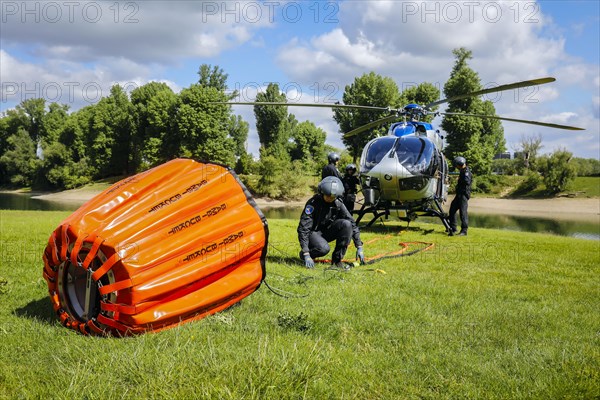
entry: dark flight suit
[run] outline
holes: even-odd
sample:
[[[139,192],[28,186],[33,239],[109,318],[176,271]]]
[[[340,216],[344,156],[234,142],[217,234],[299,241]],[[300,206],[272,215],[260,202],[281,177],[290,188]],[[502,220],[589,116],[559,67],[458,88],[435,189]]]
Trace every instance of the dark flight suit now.
[[[468,166],[460,170],[460,173],[456,188],[456,194],[450,206],[449,217],[449,224],[452,231],[456,231],[457,224],[456,223],[456,212],[460,211],[461,227],[461,232],[467,233],[468,227],[468,201],[470,198],[471,192],[472,174]]]
[[[329,164],[325,166],[322,170],[322,175],[321,179],[323,179],[328,176],[333,176],[338,178],[342,181],[342,177],[336,167],[334,163],[329,163]]]
[[[354,209],[357,191],[357,186],[360,185],[360,181],[356,175],[345,174],[342,180],[344,187],[345,194],[344,199],[344,204],[348,210],[351,214]]]
[[[356,247],[362,246],[362,242],[360,238],[360,233],[355,221],[340,199],[336,199],[333,203],[327,203],[319,193],[308,200],[302,213],[297,230],[299,242],[303,253],[310,253],[311,258],[315,258],[324,256],[329,253],[330,249],[329,242],[336,240],[336,245],[332,255],[332,260],[333,264],[339,262],[343,259],[351,239],[353,240]]]

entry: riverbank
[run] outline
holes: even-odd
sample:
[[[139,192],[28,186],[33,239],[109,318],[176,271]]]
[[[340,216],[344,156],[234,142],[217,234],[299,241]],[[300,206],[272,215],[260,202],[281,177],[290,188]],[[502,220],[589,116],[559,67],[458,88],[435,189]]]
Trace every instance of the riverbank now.
[[[552,219],[582,221],[600,223],[600,198],[562,198],[540,199],[510,199],[479,197],[473,197],[469,203],[469,210],[475,213],[484,214],[541,217]],[[29,193],[36,199],[63,202],[84,203],[103,190],[104,187],[87,187],[53,193]],[[255,198],[256,202],[260,208],[301,207],[305,204],[306,199],[298,201],[284,201],[265,198]],[[444,207],[448,209],[452,196]]]

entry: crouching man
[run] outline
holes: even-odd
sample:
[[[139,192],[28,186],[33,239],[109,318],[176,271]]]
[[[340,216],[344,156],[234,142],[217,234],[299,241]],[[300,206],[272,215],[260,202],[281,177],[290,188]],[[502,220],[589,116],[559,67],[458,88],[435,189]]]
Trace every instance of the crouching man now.
[[[329,242],[336,241],[332,257],[332,266],[337,269],[348,269],[349,267],[342,262],[351,239],[352,239],[357,249],[356,258],[361,264],[365,263],[363,247],[359,230],[354,219],[340,198],[344,192],[344,186],[340,179],[332,176],[327,176],[318,184],[318,193],[308,200],[302,213],[297,231],[301,249],[300,258],[307,268],[314,268],[314,258],[325,256],[330,250]]]

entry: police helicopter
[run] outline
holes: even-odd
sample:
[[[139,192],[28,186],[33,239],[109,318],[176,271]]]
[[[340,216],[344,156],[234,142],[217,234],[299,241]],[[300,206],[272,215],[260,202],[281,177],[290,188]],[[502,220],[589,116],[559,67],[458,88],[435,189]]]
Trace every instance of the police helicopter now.
[[[400,219],[410,222],[419,216],[428,216],[439,217],[448,232],[450,228],[442,204],[447,200],[448,190],[448,163],[443,153],[443,138],[438,130],[430,123],[422,121],[423,117],[429,115],[454,115],[481,118],[487,118],[571,130],[584,130],[576,127],[543,122],[486,115],[431,111],[434,106],[466,98],[492,93],[554,82],[555,78],[547,77],[503,85],[439,100],[425,105],[409,104],[400,109],[359,105],[268,102],[230,102],[221,104],[321,107],[342,108],[377,111],[387,111],[389,115],[345,133],[345,138],[357,135],[384,124],[391,123],[387,135],[370,140],[363,149],[360,161],[360,177],[363,199],[361,209],[354,210],[358,224],[366,214],[372,214],[372,219],[366,224],[369,226],[382,217],[388,218],[393,210]]]

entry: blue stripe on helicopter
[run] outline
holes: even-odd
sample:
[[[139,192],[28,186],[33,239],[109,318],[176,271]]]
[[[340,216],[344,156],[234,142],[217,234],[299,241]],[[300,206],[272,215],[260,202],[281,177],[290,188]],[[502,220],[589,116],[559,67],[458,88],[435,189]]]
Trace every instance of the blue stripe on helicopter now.
[[[425,128],[425,130],[433,130],[434,128],[430,123],[413,121],[409,121],[405,122],[400,122],[392,125],[392,131],[395,136],[399,137],[409,135],[415,133],[417,126],[421,126]]]

